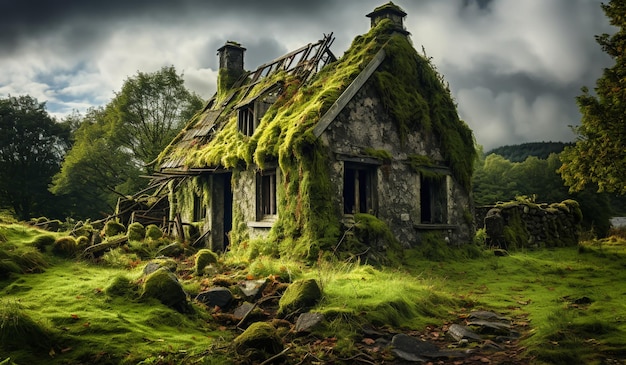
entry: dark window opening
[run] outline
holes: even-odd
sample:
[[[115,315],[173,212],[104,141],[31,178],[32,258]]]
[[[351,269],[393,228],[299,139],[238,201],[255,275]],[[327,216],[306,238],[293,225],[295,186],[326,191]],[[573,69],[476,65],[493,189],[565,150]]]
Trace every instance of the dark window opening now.
[[[277,214],[276,195],[276,170],[261,171],[257,177],[258,191],[259,193],[257,197],[258,201],[258,214],[260,219],[269,216],[273,216]]]
[[[446,177],[429,177],[421,176],[420,181],[421,223],[438,224],[447,224],[447,200]]]
[[[367,213],[373,214],[375,210],[375,191],[374,184],[375,168],[367,166],[351,166],[347,165],[344,171],[344,186],[343,190],[344,204],[344,214]]]
[[[194,194],[193,213],[193,221],[201,221],[205,219],[207,214],[207,207],[203,202],[202,196],[198,194]]]
[[[247,136],[252,136],[255,130],[256,126],[256,121],[254,109],[254,102],[243,107],[238,110],[238,128],[240,132]]]

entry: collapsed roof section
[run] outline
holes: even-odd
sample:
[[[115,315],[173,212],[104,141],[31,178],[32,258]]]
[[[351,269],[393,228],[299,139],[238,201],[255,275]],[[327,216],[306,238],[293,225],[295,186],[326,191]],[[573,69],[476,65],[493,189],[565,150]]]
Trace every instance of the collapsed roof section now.
[[[160,169],[160,174],[196,174],[203,171],[213,171],[221,166],[190,166],[186,161],[186,156],[175,152],[193,148],[195,146],[203,145],[212,139],[216,132],[220,130],[228,120],[231,112],[253,102],[262,96],[271,95],[275,97],[282,92],[285,85],[284,81],[286,77],[298,80],[300,84],[304,84],[322,68],[326,65],[337,60],[330,48],[334,40],[332,32],[317,42],[308,44],[258,67],[255,71],[244,72],[229,88],[228,92],[223,95],[216,94],[208,101],[203,110],[196,115],[163,152],[159,158],[161,162]],[[217,51],[224,52],[228,47],[237,48],[242,54],[245,49],[231,41]]]

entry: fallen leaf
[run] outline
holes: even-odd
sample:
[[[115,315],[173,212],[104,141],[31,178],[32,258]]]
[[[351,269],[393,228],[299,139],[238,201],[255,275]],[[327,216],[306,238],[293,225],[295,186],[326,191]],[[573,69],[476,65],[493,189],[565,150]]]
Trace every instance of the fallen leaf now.
[[[373,339],[369,338],[365,338],[361,341],[364,343],[368,345],[371,345],[375,343],[376,341]]]

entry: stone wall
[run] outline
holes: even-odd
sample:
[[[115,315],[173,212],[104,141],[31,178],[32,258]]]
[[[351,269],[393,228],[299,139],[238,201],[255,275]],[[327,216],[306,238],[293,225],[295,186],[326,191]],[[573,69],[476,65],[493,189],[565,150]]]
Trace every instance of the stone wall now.
[[[512,202],[498,204],[488,211],[484,219],[484,225],[487,236],[487,245],[507,249],[572,246],[577,244],[581,227],[582,215],[578,203],[573,200],[567,200],[561,203],[545,204],[536,204],[528,202]]]

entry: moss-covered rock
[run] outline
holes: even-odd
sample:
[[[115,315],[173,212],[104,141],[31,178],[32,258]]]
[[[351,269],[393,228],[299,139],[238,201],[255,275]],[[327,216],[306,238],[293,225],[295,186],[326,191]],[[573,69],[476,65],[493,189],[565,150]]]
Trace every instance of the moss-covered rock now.
[[[234,348],[237,354],[245,356],[248,359],[254,361],[264,360],[282,351],[283,347],[283,343],[277,334],[277,329],[270,324],[263,322],[256,322],[249,326],[242,334],[235,338],[233,342]]]
[[[75,238],[71,236],[64,236],[57,238],[53,244],[52,252],[57,255],[66,257],[70,257],[76,254],[78,249],[78,246]]]
[[[128,235],[129,240],[138,241],[140,241],[144,239],[146,235],[146,230],[144,226],[140,223],[138,222],[132,222],[128,227],[127,233]]]
[[[53,234],[47,233],[45,234],[39,235],[34,238],[32,242],[32,245],[42,252],[46,251],[46,247],[47,248],[53,245],[57,238],[57,236]]]
[[[185,312],[189,311],[189,305],[187,301],[187,295],[175,275],[165,268],[160,268],[148,276],[147,276],[144,282],[141,295],[141,298],[153,298],[157,299],[163,304],[180,312]]]
[[[157,240],[163,237],[163,231],[157,226],[153,224],[151,224],[146,227],[145,228],[146,232],[145,233],[145,237],[150,239],[153,240]]]
[[[278,316],[283,317],[289,314],[303,311],[315,305],[321,298],[322,294],[317,282],[315,279],[306,279],[302,280],[296,281],[289,286],[279,301],[279,308],[277,314]]]
[[[104,229],[104,235],[107,237],[112,237],[120,234],[124,234],[126,231],[126,227],[122,224],[114,220],[110,220],[106,222]]]
[[[197,252],[195,260],[195,273],[201,276],[206,266],[211,265],[217,264],[218,260],[217,254],[212,251],[208,249],[202,249]]]
[[[178,263],[174,259],[166,258],[158,258],[152,260],[145,265],[143,272],[144,275],[149,275],[161,268],[164,268],[170,272],[175,273],[178,267]]]

